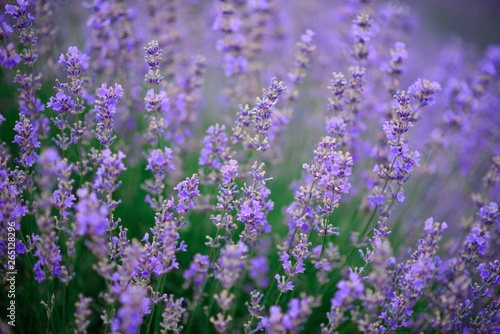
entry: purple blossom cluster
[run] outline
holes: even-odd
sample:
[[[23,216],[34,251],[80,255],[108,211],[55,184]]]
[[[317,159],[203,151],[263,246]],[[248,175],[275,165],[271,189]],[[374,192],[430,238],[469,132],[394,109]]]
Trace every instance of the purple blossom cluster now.
[[[481,53],[469,41],[456,38],[445,45],[433,35],[415,39],[418,20],[411,6],[386,2],[318,0],[286,3],[281,0],[219,0],[214,4],[201,1],[149,0],[140,2],[97,0],[82,3],[83,11],[63,2],[8,0],[0,14],[0,99],[5,107],[0,113],[0,273],[5,291],[0,300],[16,309],[0,322],[0,332],[32,332],[33,328],[50,333],[298,333],[302,332],[387,334],[396,332],[497,333],[500,327],[500,197],[500,115],[500,46],[491,44]],[[473,6],[460,0],[455,6]]]

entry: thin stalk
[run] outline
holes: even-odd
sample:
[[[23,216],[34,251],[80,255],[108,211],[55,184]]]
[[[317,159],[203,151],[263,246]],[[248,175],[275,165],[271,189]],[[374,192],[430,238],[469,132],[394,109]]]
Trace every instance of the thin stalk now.
[[[389,327],[384,330],[381,334],[384,334],[388,332],[394,325],[395,324],[399,321],[399,318],[403,311],[406,307],[406,306],[402,307],[401,308],[401,309],[392,323]]]
[[[66,296],[67,284],[63,284],[62,299],[62,319],[63,333],[66,333]]]
[[[313,180],[309,189],[306,202],[303,208],[299,217],[302,217],[305,212],[305,211],[307,208],[312,195],[312,192],[315,181]],[[288,255],[290,251],[293,244],[293,241],[296,234],[298,228],[296,226],[292,235],[292,237],[286,252]]]
[[[214,304],[215,300],[212,295],[217,288],[219,287],[220,283],[220,281],[217,281],[212,287],[210,290],[210,293],[208,297],[210,298],[210,302],[207,311],[207,315],[205,320],[204,331],[202,332],[207,333],[209,326],[209,320],[211,311]]]
[[[283,291],[280,291],[280,293],[274,305],[277,305],[279,302],[283,294]],[[291,280],[291,276],[287,274],[287,278],[285,282],[285,287]],[[311,229],[308,234],[307,237],[306,243],[308,243],[309,240],[312,233],[313,229]],[[291,270],[291,272],[293,272],[297,266],[298,262],[298,260],[294,265]]]
[[[458,319],[460,319],[465,312],[471,307],[480,294],[483,289],[483,288],[487,286],[485,283],[479,290],[476,295],[469,303],[457,316],[454,320],[451,325],[452,329]]]

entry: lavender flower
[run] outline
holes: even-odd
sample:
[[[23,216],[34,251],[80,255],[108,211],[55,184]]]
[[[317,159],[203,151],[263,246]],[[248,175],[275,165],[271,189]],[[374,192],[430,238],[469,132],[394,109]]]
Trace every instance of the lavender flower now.
[[[175,333],[179,333],[183,328],[183,326],[179,326],[183,314],[186,310],[182,306],[183,300],[185,299],[181,298],[174,300],[174,295],[169,295],[166,304],[165,310],[162,314],[162,321],[160,325],[162,334],[167,333],[169,330]]]
[[[295,101],[297,100],[298,96],[298,88],[301,84],[306,75],[306,69],[309,67],[310,55],[316,48],[312,41],[315,34],[311,29],[307,29],[303,35],[301,35],[301,40],[297,44],[298,50],[295,56],[294,68],[288,75],[293,84],[293,89],[290,95],[289,99]]]
[[[145,2],[97,0],[82,4],[88,11],[88,33],[78,46],[63,38],[74,33],[53,1],[11,1],[0,15],[0,65],[11,80],[0,95],[6,109],[0,116],[0,277],[6,281],[22,268],[23,289],[17,289],[17,300],[33,304],[33,313],[46,312],[47,319],[29,318],[34,327],[56,332],[72,321],[75,332],[135,333],[143,330],[156,333],[200,332],[205,328],[216,332],[279,333],[355,331],[382,334],[399,331],[485,333],[498,332],[500,265],[497,256],[500,245],[498,126],[500,47],[491,45],[477,61],[458,41],[446,46],[436,67],[426,68],[426,59],[409,57],[409,46],[417,51],[420,43],[410,35],[416,21],[409,5],[355,1],[325,6],[327,0],[283,7],[276,0],[219,0],[214,8],[202,1],[150,0]],[[215,43],[223,71],[214,75],[207,63]],[[63,77],[55,80],[53,93],[45,97],[46,83],[38,69],[45,75],[62,71]],[[422,226],[415,223],[423,213],[444,218],[455,223],[445,237],[447,225],[428,218]],[[302,30],[294,47],[293,35],[304,28],[287,24],[305,22],[314,15],[314,30]],[[287,75],[291,88],[274,78],[261,92],[262,80],[271,74]],[[434,80],[417,79],[409,88],[400,87],[407,72],[416,79],[425,72]],[[84,279],[95,287],[81,294],[75,292]],[[303,162],[302,151],[316,141],[314,153]],[[212,32],[200,15],[212,13]],[[413,235],[424,230],[415,247],[409,249]],[[61,43],[71,46],[61,54],[52,47]],[[69,13],[75,26],[81,26],[81,16]],[[18,326],[24,329],[26,314],[21,311]],[[202,90],[207,68],[211,84]],[[312,308],[324,309],[330,312],[314,316]],[[394,211],[400,215],[393,225],[388,219]],[[43,301],[23,300],[41,293]],[[323,116],[316,111],[325,102],[327,110]],[[317,85],[329,79],[328,92]],[[300,178],[285,189],[287,182],[299,174]],[[426,39],[426,47],[433,49],[432,36]],[[143,190],[146,201],[134,201]],[[425,116],[423,129],[414,126]],[[494,161],[486,174],[488,156]],[[74,305],[75,310],[67,314],[66,305]],[[207,58],[196,54],[204,48]],[[407,203],[401,211],[394,204]],[[221,101],[233,107],[221,109]],[[410,179],[417,185],[408,190]],[[90,311],[97,305],[99,316]],[[442,89],[444,100],[435,94]],[[472,202],[465,204],[472,190]],[[434,104],[433,113],[424,114]]]
[[[218,170],[224,162],[225,163],[229,158],[229,149],[227,145],[228,138],[225,132],[225,126],[217,124],[214,126],[210,126],[206,132],[208,135],[204,137],[203,141],[204,145],[200,153],[199,162],[198,160],[199,165],[208,167],[211,172],[207,176],[207,182],[211,183],[215,182],[215,170]]]
[[[277,102],[278,97],[286,88],[282,82],[278,82],[275,78],[271,78],[271,84],[266,92],[265,90],[262,99],[257,98],[255,102],[256,107],[253,111],[254,117],[254,130],[256,134],[265,136],[269,130],[272,124],[271,116],[274,107]],[[263,146],[258,138],[255,138],[253,142],[253,146],[255,150],[260,151],[265,151],[269,148],[268,144]]]
[[[233,184],[236,177],[237,177],[238,167],[237,161],[233,159],[231,159],[228,164],[226,164],[221,167],[220,168],[220,172],[222,173],[223,177],[222,184],[224,187],[228,187]]]
[[[147,48],[144,48],[146,54],[145,58],[147,65],[148,63],[149,70],[145,77],[145,81],[151,85],[158,86],[163,80],[163,76],[160,75],[159,69],[160,63],[162,56],[162,50],[159,48],[158,41],[154,40],[149,43]]]
[[[121,172],[127,170],[127,169],[122,161],[126,156],[123,152],[119,151],[113,155],[109,149],[105,149],[101,154],[103,159],[100,166],[96,172],[96,178],[94,182],[94,186],[97,191],[105,195],[110,194],[118,189],[122,182],[117,180]],[[112,204],[112,207],[116,205],[120,202]]]
[[[42,216],[38,218],[37,224],[42,232],[36,244],[36,250],[34,254],[38,259],[33,268],[35,275],[35,279],[40,283],[46,280],[52,280],[57,277],[61,279],[61,281],[68,281],[67,272],[64,266],[61,265],[62,258],[60,248],[57,244],[57,237],[54,232],[53,227],[53,222],[47,217]]]
[[[268,90],[264,90],[262,97],[255,100],[256,107],[251,110],[247,107],[239,106],[240,110],[238,114],[238,120],[235,122],[236,126],[233,130],[233,134],[232,139],[234,144],[246,138],[246,145],[252,146],[253,149],[258,152],[264,152],[268,150],[270,146],[267,137],[261,138],[261,136],[266,136],[272,125],[272,114],[279,96],[286,88],[283,84],[283,82],[278,82],[276,78],[272,78]],[[253,125],[255,134],[252,138],[249,133],[245,133],[245,128],[251,125]]]
[[[17,66],[21,61],[22,60],[20,55],[16,53],[15,48],[13,43],[8,43],[5,48],[2,44],[2,46],[0,46],[0,65],[1,65],[8,69],[11,69]]]
[[[149,241],[149,235],[147,232],[142,240],[145,241],[151,255],[154,273],[158,276],[179,268],[179,264],[176,258],[176,253],[180,251],[185,252],[187,247],[183,240],[179,245],[180,236],[178,230],[186,224],[174,216],[175,207],[174,206],[173,201],[164,201],[161,211],[156,213],[155,222],[155,226],[151,231],[153,235],[153,239],[151,243]]]
[[[492,201],[489,205],[485,205],[481,207],[480,211],[477,214],[481,219],[482,224],[487,225],[491,225],[500,222],[500,212],[499,212],[497,203],[493,202]]]
[[[235,77],[243,73],[247,72],[247,61],[242,52],[242,44],[244,43],[244,39],[243,35],[237,33],[239,28],[241,25],[241,20],[235,15],[235,11],[233,3],[227,0],[220,0],[218,16],[216,18],[213,24],[213,30],[219,30],[224,34],[223,38],[217,41],[217,49],[224,52],[224,72],[226,77]]]
[[[465,239],[466,244],[465,247],[465,251],[470,254],[470,257],[473,258],[479,255],[485,255],[489,246],[488,242],[487,240],[491,238],[488,232],[477,227],[471,229],[469,235]]]
[[[178,204],[175,209],[181,216],[189,210],[195,208],[194,203],[194,198],[201,195],[198,188],[199,181],[195,173],[191,178],[187,178],[179,183],[174,189],[178,191]]]
[[[339,204],[342,194],[348,193],[351,187],[349,182],[349,178],[353,164],[352,158],[348,151],[344,156],[343,152],[336,152],[336,140],[330,137],[324,137],[315,151],[315,164],[312,165],[304,164],[303,167],[313,178],[314,182],[323,188],[322,198],[323,206],[318,206],[316,210],[329,216]]]
[[[73,202],[77,199],[72,193],[74,180],[69,178],[74,169],[74,164],[68,164],[67,159],[61,160],[56,167],[58,178],[58,189],[54,191],[53,195],[52,202],[58,210],[61,218],[56,218],[56,227],[60,228],[64,228],[68,221],[69,210],[73,207]]]
[[[490,303],[484,308],[480,310],[475,318],[471,318],[470,324],[463,329],[464,333],[492,333],[496,331],[500,328],[500,320],[498,316],[500,309],[500,303],[495,300]]]
[[[267,258],[263,256],[259,256],[251,259],[250,262],[250,267],[249,274],[250,278],[254,281],[257,287],[267,287],[269,284],[269,280],[267,276],[269,269],[269,262]]]
[[[396,42],[393,49],[390,50],[391,60],[387,63],[382,63],[381,70],[387,74],[389,78],[385,83],[388,90],[391,95],[395,94],[399,85],[400,76],[405,73],[407,69],[405,65],[403,65],[403,61],[408,58],[408,54],[405,43],[400,42]]]
[[[165,147],[163,152],[159,149],[151,151],[151,152],[147,160],[148,164],[145,170],[150,170],[153,174],[154,179],[146,181],[147,190],[153,195],[159,198],[153,198],[148,194],[146,197],[146,202],[150,203],[151,208],[155,209],[159,207],[160,204],[163,200],[163,193],[165,186],[163,182],[168,172],[175,169],[175,168],[172,164],[173,155],[172,157],[172,150],[166,147]]]
[[[368,48],[366,43],[369,41],[372,35],[372,20],[368,14],[359,14],[353,22],[351,30],[354,37],[354,42],[352,56],[359,62],[363,62],[368,58],[369,52]]]
[[[427,80],[418,79],[408,90],[416,99],[420,107],[429,106],[433,105],[435,103],[434,98],[435,92],[441,90],[441,87],[438,82],[431,82]]]
[[[293,298],[288,304],[288,310],[283,314],[280,306],[270,306],[270,315],[263,318],[259,324],[258,328],[264,330],[268,333],[284,333],[288,332],[293,333],[299,332],[303,329],[302,325],[307,321],[312,312],[312,308],[315,304],[314,297],[308,296],[301,296],[301,298]]]
[[[39,114],[45,110],[44,104],[42,104],[40,99],[36,97],[36,92],[41,89],[41,82],[42,76],[40,73],[37,75],[31,74],[22,74],[18,71],[14,79],[14,83],[19,85],[18,92],[19,105],[20,113],[30,117],[33,121],[36,127],[40,127],[39,131],[41,136],[46,136],[48,131],[45,127],[44,124],[48,122],[46,117]],[[41,117],[38,119],[34,117]]]
[[[47,106],[51,108],[59,114],[54,118],[51,119],[55,126],[62,132],[52,139],[62,151],[67,151],[70,146],[79,142],[86,131],[86,128],[78,118],[85,110],[84,99],[90,100],[94,99],[86,92],[87,81],[83,79],[83,74],[87,71],[89,57],[85,54],[79,51],[76,45],[68,48],[66,55],[60,54],[58,63],[65,65],[64,69],[70,82],[68,83],[60,83],[56,78],[56,85],[53,89],[57,92],[55,97],[51,97]],[[72,114],[77,115],[77,121],[72,125],[68,117]],[[63,93],[67,90],[74,97],[72,98]],[[69,136],[65,131],[67,128],[70,132]]]
[[[434,257],[437,250],[439,240],[442,238],[443,231],[447,228],[447,224],[434,222],[432,218],[425,220],[424,237],[420,242],[416,251],[412,254],[411,259],[404,266],[399,276],[398,284],[400,289],[400,293],[395,293],[388,305],[387,310],[382,312],[380,318],[384,320],[385,326],[381,325],[379,329],[383,332],[408,326],[407,318],[413,314],[412,308],[422,295],[424,289],[433,276],[436,266]]]
[[[183,278],[186,279],[185,284],[186,285],[192,282],[194,286],[194,300],[199,301],[202,291],[202,287],[204,287],[204,283],[208,276],[209,262],[209,256],[197,253],[199,254],[195,254],[194,258],[189,267],[185,272],[184,270]]]
[[[88,297],[84,297],[83,294],[79,294],[79,300],[75,303],[76,311],[74,314],[75,318],[75,323],[77,328],[76,332],[86,334],[87,332],[87,328],[90,324],[89,317],[93,314],[89,307],[92,302],[92,298]]]
[[[74,229],[77,236],[82,236],[84,235],[102,237],[106,232],[106,225],[108,213],[108,209],[107,206],[100,203],[95,193],[85,188],[81,188],[77,190],[77,196],[79,197],[79,201],[75,206],[76,216],[75,227]]]
[[[213,317],[214,316],[210,317],[210,322],[214,324],[215,328],[219,333],[223,333],[226,332],[232,320],[231,314],[226,317],[221,313],[220,312],[217,315],[217,320]]]
[[[13,142],[17,143],[20,148],[20,159],[16,158],[14,160],[15,162],[20,164],[25,167],[31,167],[35,163],[38,156],[35,149],[40,147],[40,143],[37,137],[37,130],[33,126],[29,118],[21,114],[20,116],[20,120],[16,122],[14,129],[18,134],[15,137]]]
[[[293,290],[294,286],[293,282],[292,281],[288,281],[286,276],[282,276],[278,274],[276,274],[274,278],[276,279],[278,283],[277,287],[280,292],[282,293]]]
[[[113,87],[107,88],[107,84],[105,82],[98,90],[96,96],[103,101],[97,101],[94,107],[94,111],[96,112],[97,125],[95,131],[93,131],[96,137],[104,147],[109,147],[117,136],[112,136],[112,132],[114,123],[114,115],[116,112],[116,107],[117,103],[123,95],[123,89],[121,85],[117,84]]]
[[[142,321],[143,316],[150,313],[150,309],[149,307],[150,301],[147,296],[147,290],[141,286],[131,284],[120,297],[121,306],[118,310],[115,318],[111,324],[111,329],[113,333],[118,333],[122,332],[129,333],[136,333]]]
[[[220,281],[222,285],[227,289],[231,288],[235,283],[241,272],[242,268],[241,264],[241,260],[245,255],[249,248],[241,242],[240,243],[227,245],[221,252],[220,258],[216,264],[217,269],[215,274],[215,278]]]
[[[260,305],[261,302],[264,295],[255,290],[250,293],[251,297],[251,299],[250,303],[246,302],[245,305],[246,305],[251,316],[251,318],[249,322],[244,325],[245,329],[245,333],[249,333],[252,332],[252,328],[251,328],[253,321],[254,318],[260,318],[260,316],[262,312],[265,307]]]
[[[390,180],[394,180],[398,187],[397,189],[391,189],[393,200],[404,201],[404,196],[400,195],[402,186],[409,178],[414,167],[419,167],[418,163],[420,159],[420,155],[417,151],[413,152],[409,151],[408,146],[405,141],[405,134],[413,125],[411,121],[413,116],[413,109],[411,105],[411,95],[407,92],[400,92],[394,96],[398,104],[394,109],[397,119],[389,121],[384,124],[384,131],[388,140],[389,148],[389,152],[388,161],[392,161],[391,165],[386,164],[382,165],[375,165],[372,171],[376,173],[380,179],[385,181],[383,186],[376,186],[372,191],[373,195],[367,196],[368,202],[372,208],[378,207],[383,215],[388,215],[387,209],[383,208],[386,194],[385,193],[386,188]]]
[[[168,125],[165,117],[167,113],[170,109],[169,102],[166,92],[162,91],[156,94],[154,89],[148,90],[145,98],[144,99],[145,108],[147,111],[152,113],[152,115],[147,115],[146,117],[149,123],[149,127],[148,131],[145,135],[147,142],[159,144],[163,136],[165,136],[166,129]]]
[[[27,7],[29,4],[29,2],[24,0],[18,0],[16,5],[6,5],[5,7],[6,13],[12,16],[16,20],[16,24],[13,26],[19,31],[20,35],[20,42],[24,47],[23,52],[20,56],[24,61],[27,66],[31,66],[37,60],[38,56],[34,47],[37,41],[37,37],[35,37],[32,27],[35,18],[32,14],[27,12]]]

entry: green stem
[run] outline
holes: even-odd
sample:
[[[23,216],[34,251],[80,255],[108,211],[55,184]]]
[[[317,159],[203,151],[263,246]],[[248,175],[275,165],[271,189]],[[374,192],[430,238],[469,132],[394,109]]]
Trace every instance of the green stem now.
[[[151,307],[151,310],[147,326],[146,325],[147,333],[150,333],[152,323],[154,316],[155,318],[156,304],[153,303]],[[161,292],[163,287],[163,283],[165,275],[166,274],[162,274],[158,283],[158,288],[156,292],[162,293]],[[155,326],[155,331],[156,329],[156,324]]]
[[[306,202],[303,208],[299,217],[301,217],[304,215],[305,211],[306,210],[312,195],[312,192],[315,181],[313,180],[309,189]],[[298,228],[296,226],[294,230],[294,231],[286,253],[289,254],[290,251],[293,244],[293,241],[294,239]]]
[[[63,285],[62,298],[62,317],[63,333],[66,333],[66,296],[67,284],[65,284]]]
[[[283,291],[280,291],[280,293],[274,305],[277,305],[279,302],[283,294]],[[291,277],[288,273],[287,276],[287,278],[285,282],[285,286],[291,281]],[[309,240],[312,233],[313,229],[311,229],[308,234],[307,237],[306,244],[307,244]],[[293,272],[296,268],[299,262],[297,261],[294,265],[290,271],[291,272]]]
[[[457,316],[454,320],[451,325],[452,330],[457,320],[461,318],[464,313],[471,307],[480,294],[483,289],[483,288],[487,286],[485,283],[479,290],[476,295],[469,303]]]
[[[218,281],[214,284],[213,284],[210,290],[208,297],[210,300],[210,302],[207,311],[207,315],[205,321],[204,332],[205,334],[208,329],[209,325],[209,320],[211,311],[213,307],[215,301],[215,297],[214,299],[213,296],[214,291],[216,291],[220,284],[220,281]]]
[[[407,306],[403,306],[392,323],[389,327],[384,330],[381,334],[384,334],[388,332],[399,320],[399,318],[403,311],[406,307]]]

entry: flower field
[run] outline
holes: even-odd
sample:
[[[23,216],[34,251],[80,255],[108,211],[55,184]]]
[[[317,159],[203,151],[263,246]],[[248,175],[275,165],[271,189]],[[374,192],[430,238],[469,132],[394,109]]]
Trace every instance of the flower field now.
[[[500,333],[500,64],[500,45],[491,33],[500,12],[494,5],[482,11],[482,24],[472,25],[466,17],[478,17],[473,2],[458,2],[471,13],[454,19],[473,35],[440,31],[437,24],[452,20],[437,2],[414,3],[366,0],[314,1],[256,0],[90,0],[83,2],[73,0],[1,1],[0,26],[0,250],[1,306],[0,333],[489,333]]]

